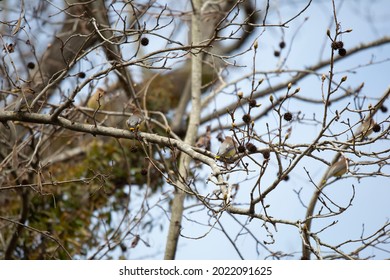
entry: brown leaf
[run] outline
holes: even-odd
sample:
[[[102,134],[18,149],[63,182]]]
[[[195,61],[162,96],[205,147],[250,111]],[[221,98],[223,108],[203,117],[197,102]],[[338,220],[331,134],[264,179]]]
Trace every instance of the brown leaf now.
[[[131,244],[131,248],[135,248],[137,246],[140,239],[140,236],[139,235],[135,235],[135,236]]]

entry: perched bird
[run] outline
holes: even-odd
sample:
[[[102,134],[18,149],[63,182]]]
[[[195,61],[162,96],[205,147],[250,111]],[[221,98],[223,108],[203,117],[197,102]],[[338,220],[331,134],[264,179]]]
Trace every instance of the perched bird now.
[[[234,157],[236,153],[236,146],[237,146],[236,142],[232,137],[228,136],[227,136],[220,146],[217,154],[216,159],[223,158],[228,159]]]
[[[141,112],[138,108],[134,108],[132,112],[130,117],[127,119],[126,124],[130,131],[138,131],[141,124],[144,120],[144,117]]]
[[[364,119],[357,129],[354,133],[355,139],[362,140],[373,132],[373,128],[376,124],[374,120],[370,117],[369,117],[365,119]]]
[[[211,126],[207,126],[206,129],[206,133],[200,137],[199,138],[196,143],[195,146],[199,148],[204,148],[208,151],[210,151],[211,143]]]
[[[88,107],[92,109],[97,110],[98,108],[103,106],[103,101],[104,95],[107,93],[102,88],[98,87],[95,92],[91,95],[89,99],[88,98],[87,107]]]
[[[341,158],[336,162],[332,165],[330,166],[324,178],[323,183],[325,183],[329,178],[334,177],[340,177],[348,171],[348,159],[343,156],[341,156]]]

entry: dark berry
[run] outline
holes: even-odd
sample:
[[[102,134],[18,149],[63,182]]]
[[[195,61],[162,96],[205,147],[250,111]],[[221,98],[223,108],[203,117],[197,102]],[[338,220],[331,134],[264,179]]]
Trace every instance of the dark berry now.
[[[254,99],[250,99],[248,102],[250,107],[252,107],[252,108],[257,106],[257,101]]]
[[[285,48],[286,44],[284,41],[281,41],[279,44],[280,49],[281,49]]]
[[[250,143],[247,143],[246,146],[247,150],[251,153],[253,153],[257,152],[257,148],[254,144]]]
[[[288,181],[289,179],[289,175],[286,175],[283,179],[284,181]]]
[[[249,114],[245,114],[244,116],[243,114],[242,120],[247,124],[249,124],[251,121],[251,116]]]
[[[331,47],[335,50],[337,50],[343,48],[344,44],[342,41],[333,41],[331,45]]]
[[[241,145],[239,147],[238,145],[237,151],[240,153],[244,153],[245,151],[245,147]]]
[[[146,46],[149,44],[149,39],[147,37],[143,37],[142,39],[141,37],[141,45]]]
[[[79,78],[84,79],[86,76],[85,72],[79,72],[78,75]]]
[[[280,51],[275,50],[274,52],[274,56],[277,57],[281,56],[280,55]]]
[[[372,129],[375,133],[382,131],[381,130],[381,128],[379,124],[375,124]]]
[[[290,112],[286,112],[283,117],[284,117],[284,120],[289,121],[293,120],[292,119],[292,114]]]
[[[342,48],[341,47],[338,51],[339,55],[341,56],[345,56],[347,53],[346,49]]]
[[[262,153],[262,154],[264,158],[265,159],[269,159],[270,157],[270,151],[268,150],[264,150]]]
[[[388,110],[389,109],[385,106],[383,104],[380,108],[381,112],[386,113]]]
[[[30,61],[27,65],[28,68],[30,69],[34,69],[35,67],[35,63],[31,62]]]

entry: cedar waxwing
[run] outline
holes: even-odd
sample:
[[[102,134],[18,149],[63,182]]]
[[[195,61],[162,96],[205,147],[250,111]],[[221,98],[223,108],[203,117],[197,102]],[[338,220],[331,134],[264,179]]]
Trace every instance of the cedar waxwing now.
[[[132,112],[131,115],[126,122],[126,124],[130,131],[138,131],[140,124],[144,121],[144,117],[139,109],[135,108]]]
[[[236,147],[237,145],[235,141],[232,137],[228,136],[227,136],[220,146],[217,154],[216,159],[223,158],[224,158],[228,159],[233,157],[236,153]]]
[[[195,145],[195,146],[200,148],[203,147],[208,151],[210,151],[211,141],[211,126],[207,126],[206,129],[206,134],[201,136],[197,141]]]
[[[96,90],[91,96],[88,100],[87,105],[89,108],[96,110],[99,108],[99,103],[102,108],[103,104],[103,98],[106,92],[101,88],[100,87],[96,89]]]
[[[362,140],[366,137],[370,135],[373,131],[373,127],[374,127],[376,123],[375,122],[372,118],[369,117],[369,118],[363,120],[363,121],[359,126],[354,134],[355,135],[355,139]]]
[[[331,166],[329,168],[323,181],[324,184],[329,178],[334,177],[340,177],[348,171],[348,159],[343,156],[341,156],[341,158],[335,163]]]

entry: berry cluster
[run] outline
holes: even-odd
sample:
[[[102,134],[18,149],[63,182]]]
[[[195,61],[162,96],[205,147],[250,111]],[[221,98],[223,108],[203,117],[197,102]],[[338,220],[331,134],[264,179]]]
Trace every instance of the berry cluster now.
[[[337,50],[338,50],[339,55],[341,56],[345,56],[347,52],[345,48],[344,47],[344,43],[341,41],[333,41],[331,45],[332,49]]]

